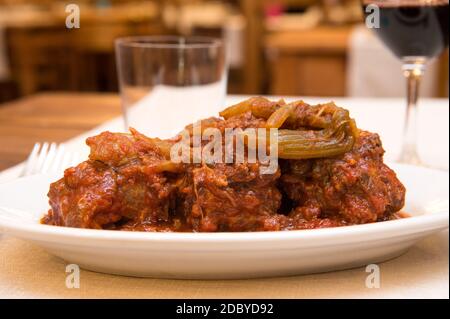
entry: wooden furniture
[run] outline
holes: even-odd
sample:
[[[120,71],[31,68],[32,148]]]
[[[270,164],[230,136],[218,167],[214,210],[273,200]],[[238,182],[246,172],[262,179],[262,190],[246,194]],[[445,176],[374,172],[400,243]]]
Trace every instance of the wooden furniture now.
[[[439,84],[438,92],[438,96],[441,97],[449,97],[449,49],[447,48],[440,58],[439,73],[438,86]]]
[[[6,101],[12,100],[18,97],[18,94],[16,84],[9,80],[0,80],[0,103],[2,103]]]
[[[250,94],[262,94],[260,93],[299,95],[317,95],[338,96],[345,95],[346,71],[345,65],[346,59],[347,43],[351,26],[322,26],[309,30],[291,32],[287,31],[270,32],[266,29],[264,9],[267,4],[279,3],[287,6],[304,7],[321,2],[316,0],[240,0],[242,11],[246,19],[245,63],[242,75],[244,79],[243,91]],[[439,87],[436,96],[443,97],[448,96],[448,51],[440,59]]]
[[[345,96],[347,91],[346,85],[347,81],[347,58],[352,30],[353,26],[321,26],[310,30],[298,31],[284,31],[269,33],[264,37],[264,45],[266,53],[266,75],[262,80],[269,94],[276,95],[327,96]],[[437,76],[437,83],[435,97],[448,97],[448,49],[439,59],[439,70]]]
[[[290,32],[278,32],[266,35],[264,44],[266,51],[267,63],[269,73],[266,77],[269,94],[280,95],[326,96],[344,96],[346,92],[346,57],[348,46],[348,42],[351,32],[351,27],[347,26],[337,27],[330,27],[324,26],[309,30]]]
[[[240,2],[241,10],[246,18],[245,63],[243,72],[244,82],[244,91],[248,94],[261,94],[263,91],[263,81],[265,77],[264,60],[264,36],[266,32],[265,27],[265,15],[264,10],[267,4],[280,3],[289,6],[293,5],[306,7],[308,5],[319,2],[316,0],[241,0]]]
[[[50,89],[54,90],[74,88],[74,82],[72,68],[73,64],[74,52],[70,49],[71,45],[70,38],[65,35],[65,27],[58,25],[45,25],[47,26],[19,27],[12,27],[7,30],[7,40],[9,51],[11,72],[13,79],[18,85],[20,95],[27,95],[42,90]]]
[[[40,141],[61,142],[80,134],[111,118],[121,114],[120,100],[119,96],[115,94],[43,93],[12,102],[0,105],[0,171],[25,160],[35,142]]]
[[[137,3],[126,3],[107,8],[97,8],[86,5],[80,7],[81,16],[79,29],[67,29],[65,25],[66,14],[64,5],[58,5],[46,10],[28,12],[22,15],[16,12],[14,19],[3,20],[9,51],[12,79],[17,83],[20,95],[26,95],[45,90],[98,91],[117,91],[117,86],[114,55],[114,39],[123,36],[161,34],[166,32],[161,19],[160,8],[154,2],[145,1]]]

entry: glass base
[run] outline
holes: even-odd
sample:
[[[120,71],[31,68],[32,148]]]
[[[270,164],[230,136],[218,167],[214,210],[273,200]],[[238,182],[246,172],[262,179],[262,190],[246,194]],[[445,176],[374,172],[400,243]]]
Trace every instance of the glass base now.
[[[408,146],[406,145],[402,151],[402,152],[398,160],[398,162],[412,165],[422,166],[424,165],[417,152],[415,148],[415,147]]]

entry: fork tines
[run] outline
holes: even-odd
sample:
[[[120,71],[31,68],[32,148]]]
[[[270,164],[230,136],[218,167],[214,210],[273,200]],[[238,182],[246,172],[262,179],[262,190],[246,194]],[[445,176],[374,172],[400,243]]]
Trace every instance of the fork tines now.
[[[79,154],[77,153],[66,151],[64,144],[62,144],[43,142],[45,143],[35,143],[35,144],[26,162],[23,170],[21,176],[34,175],[32,174],[55,173],[59,173],[68,167],[76,164],[79,160]]]

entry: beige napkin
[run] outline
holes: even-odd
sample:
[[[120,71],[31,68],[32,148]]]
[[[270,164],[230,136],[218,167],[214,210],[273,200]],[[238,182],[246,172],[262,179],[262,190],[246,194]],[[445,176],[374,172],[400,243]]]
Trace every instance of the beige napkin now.
[[[82,270],[80,276],[80,288],[66,288],[65,283],[66,277],[65,262],[48,254],[43,250],[24,241],[7,237],[0,240],[0,298],[178,298],[385,298],[449,298],[448,281],[448,231],[444,231],[419,243],[401,257],[380,264],[381,283],[380,288],[367,288],[365,282],[368,274],[364,267],[343,271],[311,275],[263,279],[206,281],[196,280],[171,280],[115,276]]]

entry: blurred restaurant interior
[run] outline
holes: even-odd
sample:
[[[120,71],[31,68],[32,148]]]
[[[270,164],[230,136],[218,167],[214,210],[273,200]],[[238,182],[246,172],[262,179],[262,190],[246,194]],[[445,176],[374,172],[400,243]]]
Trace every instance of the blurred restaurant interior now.
[[[259,94],[313,96],[368,96],[377,97],[404,96],[404,81],[399,71],[400,63],[362,24],[363,16],[359,0],[195,0],[77,0],[81,14],[80,28],[67,29],[64,24],[67,14],[65,10],[66,1],[52,0],[0,0],[0,103],[44,91],[105,92],[118,92],[113,43],[116,38],[129,35],[159,35],[163,34],[204,35],[222,37],[227,44],[229,64],[228,94]],[[422,96],[435,97],[448,97],[448,50],[429,66],[422,90]]]

